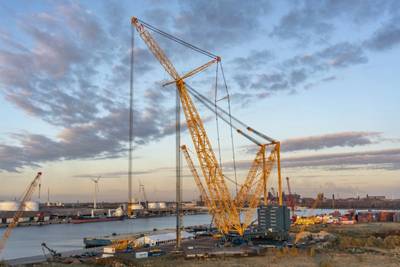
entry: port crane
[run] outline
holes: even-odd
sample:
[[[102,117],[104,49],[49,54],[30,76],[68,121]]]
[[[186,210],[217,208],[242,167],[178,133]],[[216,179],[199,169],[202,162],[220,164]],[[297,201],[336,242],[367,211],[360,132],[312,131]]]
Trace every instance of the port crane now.
[[[277,165],[278,177],[279,205],[282,205],[282,185],[280,165],[280,142],[257,131],[235,118],[215,104],[211,105],[216,115],[233,127],[240,134],[259,146],[259,149],[247,175],[236,196],[232,197],[225,181],[225,176],[214,152],[203,122],[191,96],[203,103],[206,107],[210,107],[210,101],[187,84],[184,80],[201,72],[213,64],[221,64],[221,58],[209,52],[199,48],[160,30],[132,16],[131,22],[149,49],[173,80],[165,84],[175,84],[178,92],[186,122],[195,150],[197,158],[206,186],[200,186],[203,182],[198,183],[200,178],[184,146],[183,152],[197,184],[215,221],[217,226],[222,233],[226,234],[233,231],[243,235],[254,214],[254,209],[259,203],[260,195],[264,194],[264,201],[267,205],[267,180],[276,162]],[[150,30],[211,58],[208,62],[181,76],[149,31]],[[247,204],[243,222],[241,220],[241,212]],[[270,155],[266,156],[267,148],[270,149]],[[251,134],[264,141],[258,141]],[[232,118],[238,127],[232,124]]]
[[[292,215],[294,215],[295,209],[295,200],[292,194],[291,188],[290,185],[290,178],[288,177],[286,177],[288,192],[288,193],[287,199],[288,205],[291,209],[292,211]]]
[[[19,207],[14,216],[11,223],[10,223],[5,231],[1,240],[0,241],[0,255],[4,248],[6,243],[12,232],[12,231],[17,225],[21,216],[22,216],[25,209],[26,203],[28,201],[30,201],[35,189],[40,183],[40,180],[42,175],[41,171],[40,173],[39,171],[33,180],[25,191],[20,201]]]
[[[141,200],[143,200],[143,204],[146,209],[148,208],[148,199],[146,194],[144,185],[141,181],[140,179],[139,181],[139,197],[143,197],[140,199],[139,198],[139,202],[140,204]]]

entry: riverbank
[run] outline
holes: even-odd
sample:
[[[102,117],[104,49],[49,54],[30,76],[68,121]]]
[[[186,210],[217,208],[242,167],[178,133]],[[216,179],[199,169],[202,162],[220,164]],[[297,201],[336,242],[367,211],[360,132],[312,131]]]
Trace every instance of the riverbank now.
[[[176,224],[176,216],[165,216],[163,217],[139,218],[121,221],[105,222],[82,224],[54,224],[43,227],[19,227],[14,230],[1,256],[1,259],[11,259],[34,256],[43,254],[40,244],[44,242],[50,247],[60,252],[83,249],[84,245],[83,241],[85,237],[101,237],[116,234],[127,234],[140,232],[153,231],[155,227],[157,229],[174,228]],[[199,214],[197,215],[188,215],[183,217],[183,226],[191,226],[201,224],[209,224],[212,218],[207,214]],[[0,230],[0,236],[4,232],[4,228]]]
[[[367,224],[343,225],[314,225],[306,229],[308,233],[316,234],[324,231],[335,237],[328,242],[318,243],[301,248],[265,248],[256,256],[249,254],[231,254],[227,253],[218,255],[202,253],[203,257],[192,258],[188,257],[196,248],[200,249],[202,242],[195,240],[187,240],[182,243],[183,253],[179,254],[169,253],[164,256],[141,259],[135,259],[134,253],[117,254],[114,258],[105,258],[95,257],[83,259],[68,259],[64,262],[50,263],[44,263],[34,266],[93,266],[97,265],[108,266],[154,266],[167,267],[185,266],[189,267],[234,266],[240,267],[249,266],[256,267],[260,266],[277,267],[292,266],[296,267],[317,266],[334,267],[344,266],[351,267],[355,266],[372,267],[380,266],[397,267],[400,263],[400,223],[371,223]],[[170,244],[169,247],[159,247],[168,252],[172,248]],[[292,236],[299,230],[294,226]],[[232,251],[236,248],[228,248],[224,251]],[[244,250],[237,246],[236,251]]]

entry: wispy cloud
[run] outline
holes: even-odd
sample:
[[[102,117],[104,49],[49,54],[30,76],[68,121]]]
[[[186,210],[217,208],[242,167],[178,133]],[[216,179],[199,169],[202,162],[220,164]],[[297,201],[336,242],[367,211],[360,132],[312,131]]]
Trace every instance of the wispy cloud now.
[[[288,157],[282,156],[281,159],[283,168],[323,168],[329,170],[345,170],[357,168],[358,169],[367,169],[371,168],[389,170],[400,170],[400,149],[387,149],[385,150],[377,150],[357,152],[339,153],[332,153],[320,154],[309,156]],[[246,160],[237,162],[237,167],[247,171],[251,163],[251,161]],[[227,163],[223,166],[231,167],[232,163]]]
[[[388,138],[384,138],[380,132],[340,132],[338,133],[327,134],[321,135],[311,136],[292,138],[281,141],[281,150],[284,152],[290,152],[311,150],[314,151],[337,147],[351,147],[362,146],[380,143],[384,141],[391,141],[392,139]],[[244,148],[248,150],[251,154],[255,153],[256,148],[253,146],[245,146]]]
[[[379,165],[379,169],[385,169],[394,170],[400,168],[400,149],[388,149],[386,150],[365,151],[361,152],[337,153],[316,155],[314,156],[292,157],[283,159],[283,166],[288,167],[306,167],[337,166],[368,165]]]
[[[24,42],[13,38],[14,35],[4,30],[0,32],[0,39],[4,44],[0,50],[0,83],[4,99],[29,115],[41,119],[60,131],[56,138],[28,132],[10,134],[15,144],[0,144],[0,170],[17,171],[27,166],[37,166],[45,162],[69,159],[89,159],[124,156],[128,132],[127,86],[129,75],[129,26],[123,27],[129,14],[119,1],[105,5],[105,16],[98,15],[79,3],[69,2],[51,4],[49,10],[16,16],[16,26]],[[296,53],[279,61],[273,51],[261,46],[258,51],[253,49],[228,61],[234,71],[233,78],[238,86],[232,92],[233,102],[243,103],[272,96],[278,92],[292,92],[336,79],[335,70],[344,69],[369,62],[366,52],[382,51],[395,47],[399,42],[398,19],[399,1],[383,1],[377,4],[373,1],[322,1],[317,3],[306,1],[296,1],[271,30],[271,36],[284,40],[318,41],[321,37],[329,39],[335,30],[334,19],[343,18],[354,23],[360,23],[387,15],[387,23],[382,23],[370,37],[357,43],[349,41],[323,42],[311,53]],[[160,5],[142,13],[155,25],[161,24],[178,36],[199,46],[216,51],[244,44],[261,32],[267,35],[268,28],[261,21],[275,9],[274,1],[217,1],[204,5],[204,1],[185,1],[177,3],[178,12],[172,16],[165,16],[172,11]],[[173,110],[164,105],[171,96],[159,90],[160,84],[146,84],[147,90],[135,111],[135,145],[142,145],[174,133]],[[380,133],[368,132],[348,132],[343,133],[286,140],[282,146],[285,151],[316,150],[333,147],[351,147],[372,144],[380,137]],[[134,52],[140,63],[135,70],[141,77],[153,70],[155,61],[147,50],[137,46]]]
[[[319,150],[327,148],[336,147],[351,147],[374,144],[375,143],[379,143],[382,134],[378,132],[342,132],[336,133],[323,135],[303,137],[297,138],[293,138],[282,141],[282,150],[285,152],[289,152],[303,150]]]
[[[17,171],[24,167],[41,165],[45,162],[72,159],[104,158],[124,155],[126,143],[128,139],[129,113],[126,100],[129,77],[129,37],[120,34],[119,21],[114,19],[108,24],[101,18],[78,3],[57,3],[48,11],[29,14],[17,18],[20,33],[31,42],[29,49],[22,45],[14,46],[20,42],[11,39],[7,33],[0,34],[2,40],[9,40],[4,49],[0,49],[0,85],[5,99],[30,116],[34,116],[61,130],[55,139],[44,135],[25,132],[8,135],[15,141],[13,145],[0,144],[0,170]],[[142,145],[173,133],[173,111],[163,105],[167,97],[160,89],[160,83],[148,85],[149,89],[140,105],[135,106],[135,145]],[[137,59],[143,61],[135,70],[135,74],[143,74],[151,70],[150,55],[147,50],[137,47],[134,52]],[[111,4],[110,14],[124,11]],[[153,101],[157,101],[158,105],[156,108]],[[129,30],[129,23],[125,28]],[[104,72],[109,69],[110,73]]]
[[[278,24],[274,26],[271,36],[275,36],[284,40],[295,40],[302,44],[309,42],[320,43],[324,43],[331,38],[337,29],[336,25],[338,20],[346,21],[347,24],[361,24],[373,21],[382,18],[387,15],[391,16],[396,15],[399,9],[399,2],[395,0],[385,0],[381,1],[367,0],[344,1],[340,0],[334,1],[302,1],[290,2],[292,7],[280,20]]]
[[[365,47],[374,51],[379,51],[388,50],[400,44],[400,14],[388,22],[383,24],[380,28],[378,28],[370,38],[364,41]]]

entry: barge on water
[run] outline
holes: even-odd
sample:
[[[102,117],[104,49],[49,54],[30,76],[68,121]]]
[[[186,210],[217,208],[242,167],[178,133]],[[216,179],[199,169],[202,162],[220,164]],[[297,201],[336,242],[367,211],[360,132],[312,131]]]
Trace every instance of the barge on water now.
[[[111,217],[105,216],[83,216],[85,215],[81,216],[74,217],[71,219],[71,223],[76,224],[89,223],[98,222],[102,222],[117,221],[124,220],[124,216],[109,216]]]

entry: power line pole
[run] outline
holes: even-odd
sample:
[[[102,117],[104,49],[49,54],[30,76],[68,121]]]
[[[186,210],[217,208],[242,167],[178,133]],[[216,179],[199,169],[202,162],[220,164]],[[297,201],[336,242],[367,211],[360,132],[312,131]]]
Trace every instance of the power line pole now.
[[[129,155],[128,178],[128,216],[132,216],[132,164],[133,142],[133,92],[134,70],[134,30],[132,26],[131,29],[131,47],[130,70],[130,88],[129,121]]]
[[[177,88],[176,93],[176,249],[178,252],[181,248],[181,203],[182,199],[181,176],[181,161],[180,146],[181,138],[180,134],[181,129],[180,120],[180,103],[179,88]]]

